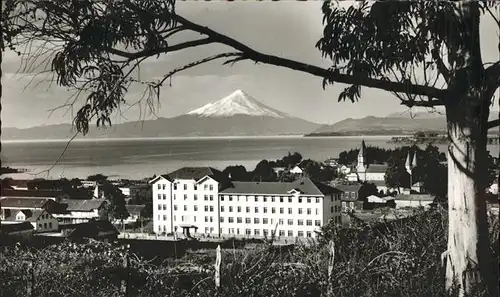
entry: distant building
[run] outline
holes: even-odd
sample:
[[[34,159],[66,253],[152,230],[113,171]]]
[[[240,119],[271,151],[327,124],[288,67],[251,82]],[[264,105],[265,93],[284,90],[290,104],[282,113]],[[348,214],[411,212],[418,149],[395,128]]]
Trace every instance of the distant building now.
[[[331,219],[336,219],[340,224],[340,210],[339,191],[331,187],[313,182],[307,178],[302,178],[292,182],[231,182],[229,178],[216,169],[208,167],[185,167],[166,175],[158,176],[150,182],[153,188],[153,224],[155,233],[168,233],[179,232],[183,226],[189,226],[195,229],[195,233],[216,236],[222,235],[256,237],[270,236],[275,232],[276,236],[289,237],[315,237],[314,231]]]
[[[336,185],[336,188],[340,190],[341,207],[343,212],[352,211],[357,211],[363,209],[363,201],[359,201],[359,191],[362,185],[358,184],[353,185]]]
[[[53,212],[53,216],[58,220],[60,225],[67,224],[71,224],[84,223],[89,221],[93,219],[98,219],[103,216],[103,212],[107,203],[106,199],[89,199],[85,200],[69,199],[64,199],[59,202],[64,206],[65,206],[63,210],[58,212]]]
[[[3,220],[1,225],[0,223],[0,239],[2,239],[2,242],[0,242],[0,246],[3,243],[4,239],[10,238],[16,241],[21,241],[30,240],[32,237],[34,232],[34,228],[32,224],[28,222],[4,222]],[[6,236],[8,238],[2,238]]]
[[[60,235],[69,239],[77,241],[87,238],[104,241],[104,242],[113,241],[117,239],[119,232],[108,220],[91,220],[85,223],[62,225],[61,228],[61,233]]]
[[[33,229],[37,232],[50,232],[58,230],[58,221],[50,213],[45,210],[33,210],[35,211],[27,210],[17,210],[10,213],[12,214],[3,220],[3,223],[10,222],[28,222],[33,225]]]
[[[385,181],[385,173],[388,166],[385,164],[367,164],[365,151],[366,147],[363,139],[361,145],[358,155],[357,161],[356,172],[360,181],[365,181],[369,182],[374,181]]]
[[[139,219],[143,217],[143,212],[145,208],[145,205],[126,205],[126,208],[129,214],[129,217],[122,222],[125,224],[131,224],[136,223]],[[121,224],[121,220],[116,220],[115,219],[114,224]]]
[[[395,199],[396,208],[416,207],[420,207],[429,208],[434,201],[435,197],[431,195],[427,194],[399,194],[401,195],[397,195],[394,199]]]

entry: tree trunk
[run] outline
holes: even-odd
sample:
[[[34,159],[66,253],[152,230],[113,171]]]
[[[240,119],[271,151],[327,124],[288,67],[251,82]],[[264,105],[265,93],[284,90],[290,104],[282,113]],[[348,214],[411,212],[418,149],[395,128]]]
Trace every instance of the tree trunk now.
[[[448,148],[448,189],[449,229],[447,250],[444,255],[446,256],[446,287],[451,288],[454,283],[460,286],[460,296],[471,292],[476,285],[487,287],[492,295],[498,291],[492,277],[496,268],[492,264],[492,255],[489,245],[489,238],[485,196],[487,167],[486,166],[487,121],[489,113],[488,99],[482,98],[462,98],[446,106],[448,133],[450,142]]]

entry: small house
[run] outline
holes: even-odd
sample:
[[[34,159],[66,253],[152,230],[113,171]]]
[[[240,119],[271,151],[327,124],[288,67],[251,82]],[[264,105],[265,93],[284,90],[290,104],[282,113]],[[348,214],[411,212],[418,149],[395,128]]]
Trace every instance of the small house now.
[[[434,201],[435,197],[429,194],[400,194],[395,197],[395,200],[396,208],[419,207],[430,208],[431,205]]]
[[[33,211],[24,209],[26,210],[19,210],[12,212],[9,217],[5,218],[4,222],[29,222],[33,227],[34,231],[38,233],[43,232],[52,232],[58,230],[58,222],[48,211],[44,210],[35,210]]]

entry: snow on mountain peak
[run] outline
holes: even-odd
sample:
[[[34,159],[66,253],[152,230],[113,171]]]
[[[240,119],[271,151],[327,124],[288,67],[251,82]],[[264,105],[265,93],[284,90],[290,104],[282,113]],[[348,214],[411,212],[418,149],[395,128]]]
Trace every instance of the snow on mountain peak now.
[[[195,115],[203,117],[226,117],[236,115],[263,116],[268,116],[278,118],[286,118],[291,116],[265,105],[252,97],[241,90],[237,90],[218,101],[207,104],[188,113],[188,115]]]

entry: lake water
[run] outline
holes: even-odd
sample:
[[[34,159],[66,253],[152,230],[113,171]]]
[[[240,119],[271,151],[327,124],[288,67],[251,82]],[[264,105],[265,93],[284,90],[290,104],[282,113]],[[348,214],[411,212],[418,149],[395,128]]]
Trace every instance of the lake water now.
[[[258,162],[263,159],[274,160],[282,157],[289,152],[299,152],[306,158],[322,161],[332,157],[338,157],[340,152],[359,147],[362,138],[357,136],[349,137],[235,137],[213,138],[180,138],[158,139],[121,139],[103,140],[89,139],[73,141],[55,166],[48,172],[41,172],[50,168],[61,155],[68,141],[2,141],[2,166],[8,166],[29,169],[28,173],[18,174],[9,176],[20,178],[32,178],[36,177],[53,178],[65,177],[69,178],[78,177],[83,178],[92,174],[101,173],[114,178],[126,178],[139,179],[150,177],[154,174],[164,174],[184,166],[211,166],[222,170],[229,165],[244,165],[248,170],[252,170]],[[364,136],[366,146],[376,146],[384,148],[393,148],[397,145],[387,143],[391,136]],[[494,156],[498,156],[498,145],[489,146],[490,151]],[[440,149],[444,152],[446,146],[441,144]]]

